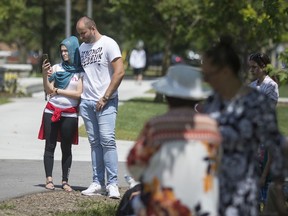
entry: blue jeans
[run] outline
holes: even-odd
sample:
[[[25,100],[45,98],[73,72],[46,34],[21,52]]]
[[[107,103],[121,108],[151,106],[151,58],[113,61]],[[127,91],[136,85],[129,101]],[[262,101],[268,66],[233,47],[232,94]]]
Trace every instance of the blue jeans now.
[[[115,129],[116,119],[118,104],[118,97],[109,100],[105,106],[102,111],[96,111],[96,101],[81,99],[80,108],[80,114],[84,121],[86,130],[88,135],[88,139],[90,143],[91,149],[91,154],[93,174],[93,182],[97,183],[105,187],[105,169],[107,173],[107,185],[112,184],[118,184],[117,174],[118,172],[118,157],[115,139]]]

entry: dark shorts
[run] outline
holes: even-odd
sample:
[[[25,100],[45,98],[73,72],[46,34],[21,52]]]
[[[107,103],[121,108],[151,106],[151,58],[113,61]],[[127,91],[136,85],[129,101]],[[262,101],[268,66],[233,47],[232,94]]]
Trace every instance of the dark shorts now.
[[[144,70],[144,68],[134,68],[133,71],[134,75],[138,75],[143,74]]]

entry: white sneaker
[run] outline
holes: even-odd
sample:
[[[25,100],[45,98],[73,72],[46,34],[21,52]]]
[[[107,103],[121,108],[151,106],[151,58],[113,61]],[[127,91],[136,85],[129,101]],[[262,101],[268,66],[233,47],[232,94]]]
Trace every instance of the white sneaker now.
[[[120,195],[119,190],[117,185],[111,184],[106,187],[108,193],[108,197],[114,199],[120,199]]]
[[[92,183],[91,183],[89,187],[85,190],[84,190],[80,193],[83,195],[89,196],[98,195],[104,195],[106,192],[105,188],[102,188],[101,185],[98,184],[94,182]]]
[[[140,182],[135,181],[131,176],[127,175],[124,176],[124,177],[126,181],[129,186],[130,189],[139,184]]]

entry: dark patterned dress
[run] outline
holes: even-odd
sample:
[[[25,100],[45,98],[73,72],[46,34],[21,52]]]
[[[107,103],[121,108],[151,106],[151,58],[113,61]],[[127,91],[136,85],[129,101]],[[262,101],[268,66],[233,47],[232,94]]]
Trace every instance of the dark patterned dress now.
[[[278,84],[271,78],[267,75],[266,75],[264,80],[263,81],[259,86],[258,83],[258,79],[250,83],[250,87],[254,88],[268,96],[271,100],[271,101],[274,105],[276,107],[278,101],[279,95]],[[268,152],[265,150],[265,146],[261,143],[258,150],[257,158],[259,174],[261,175],[263,172],[266,166],[269,157],[268,156]],[[264,186],[261,187],[259,193],[259,201],[260,205],[265,204],[267,200],[267,196],[269,184],[271,183],[271,178],[269,174],[266,177]]]
[[[222,216],[253,216],[258,215],[257,201],[258,191],[258,182],[259,176],[257,172],[257,164],[256,159],[258,146],[262,144],[267,147],[271,154],[273,162],[271,166],[271,174],[278,176],[281,174],[283,157],[281,153],[280,146],[283,139],[278,129],[275,111],[274,107],[268,97],[254,89],[245,86],[234,98],[228,101],[221,100],[220,96],[216,93],[208,99],[204,107],[205,112],[218,121],[223,140],[222,145],[223,151],[219,173],[220,187],[220,205],[219,214]]]

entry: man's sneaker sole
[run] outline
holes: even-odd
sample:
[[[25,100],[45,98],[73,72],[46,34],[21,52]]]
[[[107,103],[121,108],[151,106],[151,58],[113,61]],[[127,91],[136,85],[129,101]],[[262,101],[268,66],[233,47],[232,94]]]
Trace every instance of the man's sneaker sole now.
[[[109,198],[114,199],[120,199],[120,196],[109,196]]]
[[[84,191],[84,194],[82,190],[81,194],[87,196],[106,196],[107,194],[107,192],[105,191],[95,192],[85,193]]]
[[[87,196],[104,196],[107,194],[105,193],[83,193],[81,192],[82,195]]]

